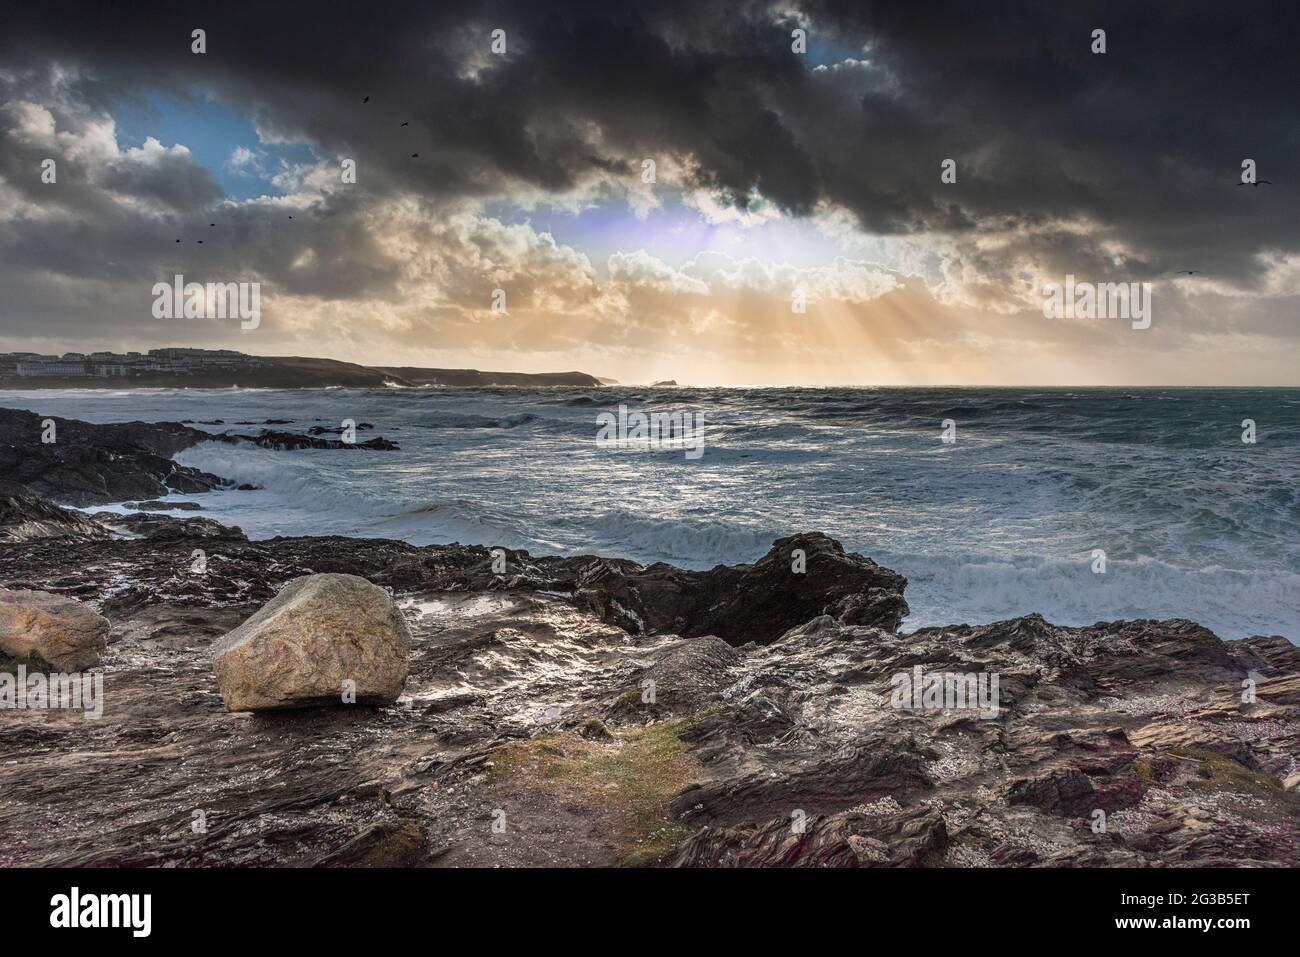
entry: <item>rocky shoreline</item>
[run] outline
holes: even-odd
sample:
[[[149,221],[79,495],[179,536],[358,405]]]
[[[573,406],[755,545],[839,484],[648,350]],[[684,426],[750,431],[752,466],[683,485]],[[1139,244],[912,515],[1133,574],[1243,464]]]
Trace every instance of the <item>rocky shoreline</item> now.
[[[592,556],[548,557],[459,545],[418,547],[395,541],[330,537],[255,540],[201,516],[86,514],[59,505],[145,499],[221,478],[184,473],[169,455],[211,435],[182,425],[91,426],[59,420],[60,443],[41,448],[30,413],[2,412],[0,432],[0,588],[72,598],[107,619],[102,718],[67,710],[0,710],[0,865],[803,866],[1297,866],[1300,858],[1300,649],[1279,635],[1225,642],[1190,620],[1130,621],[1061,628],[1035,616],[903,633],[906,579],[814,531],[783,538],[753,564],[695,571]],[[394,704],[228,711],[214,672],[213,653],[290,582],[325,573],[359,576],[392,596],[409,636],[405,681]],[[997,676],[995,709],[898,699],[900,675]]]

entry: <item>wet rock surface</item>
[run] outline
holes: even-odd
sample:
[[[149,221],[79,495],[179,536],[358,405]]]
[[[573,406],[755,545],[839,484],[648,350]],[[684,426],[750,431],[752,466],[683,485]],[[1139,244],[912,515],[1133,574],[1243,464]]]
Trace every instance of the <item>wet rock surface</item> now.
[[[226,526],[214,520],[201,517],[178,517],[158,514],[151,511],[129,513],[97,512],[90,515],[98,524],[117,537],[145,537],[156,541],[183,540],[205,538],[231,540],[243,540],[247,538],[239,527]]]
[[[217,476],[174,463],[171,455],[211,437],[206,433],[178,423],[149,423],[137,422],[100,425],[18,410],[0,409],[0,481],[55,502],[79,506],[160,497],[170,491],[193,493],[224,487],[227,483]]]
[[[283,431],[265,430],[256,436],[240,435],[224,435],[219,437],[223,440],[242,440],[251,442],[261,447],[281,451],[307,449],[355,449],[391,451],[400,449],[399,445],[382,437],[361,441],[347,442],[340,439],[324,439],[316,437],[320,433],[312,429],[310,435]]]
[[[188,522],[153,514],[173,535],[102,539],[71,534],[0,548],[0,584],[76,596],[110,619],[102,719],[67,711],[0,711],[0,864],[429,866],[612,865],[741,866],[1294,866],[1300,863],[1300,650],[1278,635],[1227,643],[1190,621],[1129,621],[1060,628],[1036,616],[899,633],[905,580],[813,532],[782,539],[755,564],[697,572],[598,557],[540,557],[508,552],[505,574],[494,574],[489,549],[338,538],[247,539],[190,534]],[[411,636],[404,691],[391,706],[232,713],[223,705],[210,659],[219,642],[296,577],[331,572],[357,575],[392,593]],[[998,676],[997,709],[897,707],[897,678],[922,673]],[[791,570],[795,547],[806,553],[806,572]],[[193,571],[193,550],[206,552],[204,572]]]
[[[173,462],[176,453],[205,441],[248,442],[271,450],[344,449],[395,451],[401,447],[382,436],[358,442],[319,438],[314,428],[311,435],[265,428],[255,435],[225,432],[214,434],[178,422],[98,424],[12,409],[0,409],[0,494],[27,494],[56,503],[81,507],[136,500],[142,510],[175,507],[151,502],[171,492],[194,494],[235,487],[230,480]],[[10,523],[0,507],[0,528]],[[212,420],[206,425],[221,425],[223,420]],[[268,420],[267,424],[281,424],[283,420]]]
[[[574,587],[578,601],[602,616],[632,630],[675,631],[685,636],[715,635],[735,645],[771,642],[787,630],[825,612],[855,622],[895,629],[909,609],[903,597],[906,579],[860,555],[845,552],[839,543],[815,531],[775,541],[770,552],[753,565],[719,566],[707,572],[685,571],[663,563],[641,568],[629,563],[612,562],[586,569]]]
[[[187,511],[195,511],[202,510],[202,505],[196,502],[188,501],[151,500],[142,502],[127,503],[126,507],[139,511],[172,511],[176,510]]]
[[[104,539],[112,537],[111,531],[80,512],[63,508],[38,496],[28,493],[22,486],[0,483],[0,542],[19,543],[41,538],[53,538],[71,536],[86,539]]]

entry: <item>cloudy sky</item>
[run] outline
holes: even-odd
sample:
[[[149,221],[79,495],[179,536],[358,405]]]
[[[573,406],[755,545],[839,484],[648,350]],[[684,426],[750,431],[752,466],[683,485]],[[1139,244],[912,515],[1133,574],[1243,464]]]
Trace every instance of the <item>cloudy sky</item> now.
[[[691,383],[1300,384],[1300,116],[1294,5],[1201,3],[1023,4],[883,2],[375,3],[346,4],[10,4],[0,42],[0,349],[41,351],[206,346],[367,362],[529,371],[580,370],[633,382],[669,377]],[[243,332],[236,321],[154,319],[152,286],[179,273],[189,282],[261,282],[262,325]],[[1079,281],[1152,283],[1152,328],[1135,331],[1125,319],[1045,319],[1043,287],[1070,274]],[[1247,158],[1271,185],[1238,186]],[[1093,53],[1095,29],[1105,30],[1106,53]],[[955,183],[941,179],[944,160],[955,160]],[[192,52],[196,29],[205,31],[206,53]]]

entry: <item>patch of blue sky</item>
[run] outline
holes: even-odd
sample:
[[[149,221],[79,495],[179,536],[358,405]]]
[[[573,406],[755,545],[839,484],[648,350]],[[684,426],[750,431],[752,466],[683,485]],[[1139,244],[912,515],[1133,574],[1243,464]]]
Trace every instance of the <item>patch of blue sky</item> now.
[[[826,35],[821,33],[814,27],[808,34],[807,57],[810,68],[823,65],[828,67],[846,60],[863,60],[868,58],[861,42],[855,45],[847,42],[845,38]]]
[[[805,30],[807,60],[810,69],[821,65],[830,66],[848,59],[865,59],[864,48],[867,42],[867,37],[857,38],[837,34],[789,12],[776,15],[774,22],[785,34],[787,44],[794,44],[794,38],[790,33],[798,27]]]
[[[180,97],[152,94],[144,98],[123,101],[113,108],[120,148],[141,147],[147,137],[154,137],[167,148],[179,143],[188,148],[197,163],[207,168],[230,199],[241,200],[267,195],[282,195],[287,191],[273,184],[271,177],[281,170],[282,164],[312,163],[316,156],[308,143],[261,143],[251,117],[238,114],[213,99]],[[229,161],[238,147],[251,151],[257,161],[236,168]]]

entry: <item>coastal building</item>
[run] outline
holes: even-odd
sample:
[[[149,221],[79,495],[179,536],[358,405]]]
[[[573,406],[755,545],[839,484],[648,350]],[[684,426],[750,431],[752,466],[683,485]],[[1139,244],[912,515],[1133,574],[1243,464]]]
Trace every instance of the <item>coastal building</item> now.
[[[257,364],[252,358],[233,350],[209,350],[190,348],[167,348],[151,350],[148,354],[148,360],[151,368],[184,373],[235,369]]]
[[[88,354],[66,353],[61,356],[21,353],[0,354],[0,378],[61,378],[72,377],[125,378],[163,374],[183,376],[250,369],[262,365],[262,360],[231,350],[209,350],[193,348],[166,348],[151,350],[146,354],[138,352],[118,353],[99,351]]]
[[[86,375],[86,365],[84,360],[61,359],[53,357],[42,357],[34,359],[27,359],[16,362],[16,375],[23,378],[40,377],[82,377]]]

